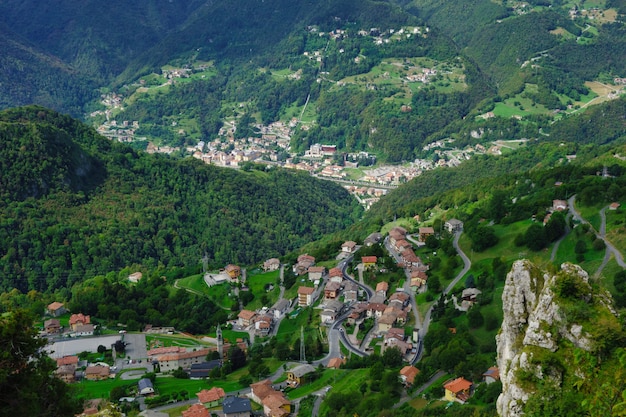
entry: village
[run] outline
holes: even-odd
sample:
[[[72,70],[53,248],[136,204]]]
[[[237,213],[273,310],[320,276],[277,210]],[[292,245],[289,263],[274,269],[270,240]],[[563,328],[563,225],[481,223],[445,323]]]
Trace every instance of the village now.
[[[220,129],[220,136],[210,141],[200,141],[194,146],[188,146],[183,149],[170,146],[158,146],[149,141],[146,149],[147,153],[183,154],[200,160],[207,164],[223,167],[239,169],[247,163],[254,163],[305,171],[319,178],[339,182],[367,208],[377,201],[390,190],[420,175],[425,171],[441,167],[450,167],[457,166],[474,155],[488,153],[497,154],[501,151],[499,146],[494,146],[488,149],[479,145],[462,150],[454,149],[450,140],[434,142],[424,147],[424,151],[433,150],[437,158],[437,163],[430,159],[418,159],[402,165],[383,165],[377,164],[370,167],[359,166],[358,160],[363,158],[375,161],[377,156],[368,152],[346,153],[340,152],[335,145],[312,144],[303,156],[290,152],[291,135],[299,122],[294,119],[287,123],[279,121],[266,126],[257,124],[256,128],[260,133],[260,137],[254,137],[235,139],[236,121],[231,122]],[[112,140],[123,142],[132,142],[146,139],[134,136],[139,126],[139,121],[125,121],[120,124],[113,120],[98,127],[98,132]]]
[[[68,384],[83,381],[100,381],[118,378],[137,380],[133,396],[120,398],[121,402],[138,402],[144,416],[161,416],[151,408],[159,404],[158,380],[162,377],[183,371],[189,379],[210,381],[214,372],[224,365],[233,346],[246,353],[257,337],[266,340],[278,334],[281,320],[290,320],[307,309],[314,309],[319,325],[326,328],[329,352],[321,358],[307,361],[305,348],[301,347],[300,362],[289,362],[268,377],[235,392],[228,392],[216,385],[189,396],[182,417],[208,417],[214,413],[228,417],[252,416],[259,408],[266,417],[283,417],[297,414],[300,398],[287,398],[285,391],[311,383],[318,378],[320,369],[339,369],[346,361],[345,348],[351,355],[366,356],[376,351],[382,355],[387,349],[397,349],[404,363],[397,375],[405,389],[410,390],[420,372],[416,365],[423,352],[423,338],[428,329],[428,318],[420,318],[414,296],[427,290],[429,266],[416,255],[414,247],[421,248],[436,231],[431,227],[419,227],[413,235],[397,225],[384,236],[380,233],[372,233],[360,245],[353,241],[345,241],[338,250],[336,267],[318,266],[314,257],[307,254],[300,255],[294,265],[285,265],[277,258],[266,259],[261,266],[264,272],[280,271],[280,287],[285,273],[293,273],[299,280],[296,298],[283,298],[283,288],[276,303],[253,310],[242,309],[223,326],[249,334],[247,338],[241,337],[231,341],[225,339],[219,325],[214,338],[203,337],[204,344],[191,347],[177,346],[164,346],[153,339],[154,335],[171,335],[179,333],[174,328],[146,326],[142,333],[121,331],[116,334],[101,335],[88,315],[68,312],[62,302],[54,302],[47,307],[48,319],[44,321],[41,335],[50,339],[49,355],[57,362],[57,375]],[[358,256],[360,248],[381,244],[404,271],[406,280],[391,287],[387,281],[377,282],[375,288],[370,288],[364,281],[364,273],[383,270],[378,256]],[[228,284],[241,290],[246,288],[248,279],[246,269],[230,263],[218,272],[204,272],[204,282],[208,288]],[[461,377],[455,377],[444,383],[445,401],[464,403],[472,396],[475,384]],[[465,288],[458,299],[454,294],[451,299],[458,310],[467,311],[479,298],[481,292],[475,288]],[[111,347],[114,365],[100,360],[78,359],[88,351],[101,353]],[[463,231],[463,223],[455,218],[444,223],[446,233],[457,235]],[[485,370],[483,382],[490,383],[499,380],[498,368],[492,367]],[[127,277],[132,286],[142,280],[142,273],[136,272]],[[97,401],[84,411],[83,416],[97,411]],[[69,317],[68,326],[61,326],[60,316]],[[318,392],[320,400],[331,387],[327,386]],[[408,323],[413,323],[413,331],[405,332]],[[351,263],[356,264],[350,275],[348,267]],[[366,335],[357,335],[364,328]],[[151,372],[156,378],[146,378]]]
[[[217,136],[211,140],[198,140],[195,145],[177,146],[162,144],[137,134],[141,126],[138,120],[115,120],[114,116],[122,110],[128,98],[119,93],[111,92],[102,94],[100,102],[105,110],[92,112],[89,117],[103,116],[107,119],[97,127],[98,132],[109,139],[127,143],[147,142],[146,151],[150,153],[160,153],[190,156],[212,165],[231,168],[240,168],[249,162],[305,171],[319,178],[339,182],[367,209],[390,190],[420,175],[427,170],[448,166],[456,166],[473,155],[491,151],[480,146],[459,150],[448,141],[434,143],[426,146],[425,150],[436,147],[435,158],[418,159],[397,165],[384,165],[376,162],[376,155],[366,152],[346,153],[331,144],[313,144],[302,154],[294,153],[290,146],[292,137],[297,130],[309,130],[314,122],[303,122],[299,116],[266,124],[254,125],[256,132],[254,137],[236,138],[237,118],[224,120]],[[316,26],[308,26],[307,31],[331,42],[350,36],[369,37],[377,48],[389,43],[410,39],[416,36],[427,37],[430,31],[429,27],[400,27],[383,31],[375,27],[349,34],[343,28],[324,32]],[[164,67],[161,75],[164,84],[148,87],[144,79],[139,81],[136,94],[148,92],[152,88],[160,88],[182,82],[196,73],[200,74],[210,69],[210,65],[204,63],[180,68]],[[436,69],[411,65],[403,82],[428,84],[437,74]],[[304,57],[321,63],[324,58],[325,50],[303,51]],[[172,121],[172,129],[189,144],[189,132]],[[360,166],[358,161],[363,159],[375,162],[372,166]],[[298,79],[300,73],[296,71],[288,77]],[[405,104],[401,111],[411,111]]]

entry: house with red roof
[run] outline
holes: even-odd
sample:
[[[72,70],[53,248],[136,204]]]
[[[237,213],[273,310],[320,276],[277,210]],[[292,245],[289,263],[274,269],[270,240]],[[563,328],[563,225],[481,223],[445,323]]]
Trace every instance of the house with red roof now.
[[[193,404],[186,410],[182,411],[182,417],[210,417],[210,414],[208,410],[204,405],[200,404]]]
[[[256,316],[257,315],[255,311],[245,310],[246,309],[239,311],[238,318],[238,324],[242,327],[247,327],[253,324],[254,324],[254,320]]]
[[[48,314],[54,317],[58,317],[66,313],[67,311],[63,303],[58,302],[54,302],[48,305],[46,310]]]
[[[83,326],[89,324],[91,324],[90,317],[89,315],[84,315],[81,313],[77,313],[79,314],[73,314],[71,315],[69,320],[69,324],[73,331],[76,331],[79,326]]]
[[[338,369],[346,362],[345,359],[339,358],[340,357],[335,357],[330,359],[327,365],[328,368],[331,368]]]
[[[298,305],[301,307],[306,307],[311,305],[313,301],[313,294],[315,290],[313,287],[309,287],[301,286],[298,290]]]
[[[382,282],[377,283],[376,287],[375,292],[384,296],[385,298],[390,285],[385,281],[380,281]]]
[[[218,406],[226,396],[224,389],[219,387],[214,387],[208,390],[202,390],[196,394],[200,403],[204,405],[206,408],[210,408]]]
[[[241,275],[241,269],[238,265],[230,264],[226,266],[224,271],[228,274],[231,280],[231,282],[238,282],[238,280]]]
[[[347,253],[353,253],[355,250],[357,246],[356,242],[352,241],[347,241],[343,243],[341,248],[342,252]]]
[[[265,261],[264,262],[263,267],[264,271],[271,271],[278,270],[280,267],[280,260],[277,258],[271,258]]]
[[[464,403],[470,398],[473,385],[472,382],[466,380],[462,377],[460,377],[449,381],[444,384],[445,395],[445,399],[449,401],[454,401]]]
[[[377,262],[377,257],[375,256],[364,256],[361,258],[361,262],[363,266],[363,268],[368,269],[375,267]]]
[[[500,380],[499,369],[499,368],[495,366],[491,367],[482,375],[485,383],[489,384]]]
[[[409,386],[413,385],[415,378],[419,373],[419,369],[413,366],[409,365],[407,365],[400,370],[400,377],[404,385],[408,387]]]

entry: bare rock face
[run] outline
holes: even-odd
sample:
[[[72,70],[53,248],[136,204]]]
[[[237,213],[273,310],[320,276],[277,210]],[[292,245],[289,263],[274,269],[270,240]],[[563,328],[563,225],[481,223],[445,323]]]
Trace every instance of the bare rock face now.
[[[561,383],[562,375],[560,370],[547,368],[539,363],[536,357],[555,352],[559,349],[559,341],[565,339],[574,346],[587,350],[592,349],[592,341],[581,325],[569,323],[565,314],[556,301],[554,290],[558,277],[568,276],[574,277],[583,291],[590,289],[587,294],[591,294],[591,288],[588,283],[588,274],[580,267],[570,264],[563,264],[558,274],[549,274],[540,270],[527,260],[521,260],[514,263],[507,277],[502,297],[504,316],[501,331],[496,338],[497,343],[498,365],[504,390],[497,400],[497,409],[500,416],[507,417],[521,416],[523,407],[533,393],[533,381],[540,380],[544,383],[553,383],[556,387]]]

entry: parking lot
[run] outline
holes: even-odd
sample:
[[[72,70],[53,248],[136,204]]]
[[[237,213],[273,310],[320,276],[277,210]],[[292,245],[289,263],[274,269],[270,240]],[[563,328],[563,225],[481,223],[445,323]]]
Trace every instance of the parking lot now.
[[[147,355],[145,334],[132,334],[126,333],[126,334],[73,338],[58,340],[46,347],[46,350],[53,359],[71,355],[76,355],[84,351],[93,352],[97,352],[98,346],[102,345],[109,349],[115,342],[123,337],[125,342],[127,342],[125,357],[134,360],[146,359]]]

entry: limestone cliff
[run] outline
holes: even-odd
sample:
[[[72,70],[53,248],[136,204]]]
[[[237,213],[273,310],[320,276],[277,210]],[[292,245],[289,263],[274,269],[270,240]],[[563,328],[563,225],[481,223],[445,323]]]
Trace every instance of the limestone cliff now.
[[[577,265],[563,264],[559,272],[551,274],[540,270],[527,260],[516,261],[507,277],[502,297],[504,317],[501,330],[497,338],[497,354],[503,390],[497,401],[497,409],[500,416],[512,417],[524,415],[523,407],[532,396],[539,395],[537,386],[551,386],[556,390],[560,390],[567,373],[576,376],[576,365],[568,363],[574,350],[593,351],[597,342],[593,327],[588,324],[591,316],[599,309],[614,317],[615,313],[611,310],[609,298],[599,293],[594,295],[587,273]]]

